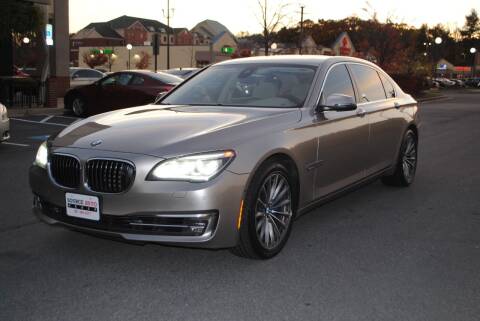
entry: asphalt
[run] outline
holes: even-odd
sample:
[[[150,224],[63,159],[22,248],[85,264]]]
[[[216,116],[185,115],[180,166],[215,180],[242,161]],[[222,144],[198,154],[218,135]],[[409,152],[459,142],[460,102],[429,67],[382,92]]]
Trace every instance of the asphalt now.
[[[449,91],[446,99],[420,104],[422,121],[419,160],[416,182],[409,188],[385,187],[378,181],[314,210],[296,221],[290,240],[281,254],[268,261],[255,261],[235,257],[226,250],[201,250],[152,245],[140,246],[103,239],[41,224],[31,214],[31,196],[27,180],[27,171],[41,138],[64,127],[51,124],[12,120],[12,143],[21,145],[0,145],[0,320],[356,320],[396,320],[475,321],[480,316],[480,93]],[[39,121],[46,119],[33,120],[27,116],[22,120]]]

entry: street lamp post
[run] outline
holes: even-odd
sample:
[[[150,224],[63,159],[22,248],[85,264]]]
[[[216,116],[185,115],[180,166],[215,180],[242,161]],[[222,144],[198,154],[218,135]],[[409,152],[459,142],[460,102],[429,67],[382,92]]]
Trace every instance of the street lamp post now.
[[[435,48],[442,44],[443,40],[441,37],[437,37],[434,39],[434,43],[438,46],[434,46],[433,50],[432,51],[433,70],[433,74],[432,77],[435,77],[437,72],[437,64],[436,60],[438,57],[437,58],[435,54],[439,51]],[[431,43],[428,44],[431,45]]]
[[[130,70],[131,62],[131,51],[133,47],[131,44],[127,44],[126,47],[128,51],[128,70]]]
[[[277,43],[273,42],[275,43],[272,43],[270,47],[272,50],[272,55],[276,54],[275,53],[275,49],[276,50],[278,46],[277,47]]]
[[[475,63],[475,58],[477,50],[475,47],[471,47],[473,48],[470,48],[470,52],[472,55],[472,65],[471,70],[472,78],[475,77],[476,73],[475,66],[476,68]]]

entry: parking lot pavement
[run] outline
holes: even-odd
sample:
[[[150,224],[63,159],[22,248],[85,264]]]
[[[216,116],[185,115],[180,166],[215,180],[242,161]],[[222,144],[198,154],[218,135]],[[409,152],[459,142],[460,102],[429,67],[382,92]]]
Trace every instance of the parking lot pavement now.
[[[356,320],[436,320],[477,320],[480,313],[480,170],[480,95],[451,91],[448,100],[425,103],[420,106],[423,123],[420,141],[420,157],[416,182],[408,189],[386,187],[376,182],[316,209],[296,221],[289,243],[280,255],[268,261],[255,261],[238,258],[225,251],[198,250],[152,245],[140,246],[107,240],[41,224],[31,214],[31,197],[27,181],[27,171],[39,142],[34,137],[51,134],[63,128],[53,118],[43,122],[12,121],[12,142],[25,144],[29,146],[0,145],[0,167],[2,171],[0,185],[0,320]]]

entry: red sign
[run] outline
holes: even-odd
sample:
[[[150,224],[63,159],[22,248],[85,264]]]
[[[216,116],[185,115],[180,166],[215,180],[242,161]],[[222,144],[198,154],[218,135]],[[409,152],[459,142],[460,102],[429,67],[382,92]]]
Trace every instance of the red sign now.
[[[471,72],[471,67],[461,66],[455,66],[454,69],[454,71],[459,72]]]
[[[344,37],[341,42],[343,42],[342,43],[339,49],[340,55],[346,56],[350,56],[351,54],[351,47],[349,42],[347,38],[348,37]]]

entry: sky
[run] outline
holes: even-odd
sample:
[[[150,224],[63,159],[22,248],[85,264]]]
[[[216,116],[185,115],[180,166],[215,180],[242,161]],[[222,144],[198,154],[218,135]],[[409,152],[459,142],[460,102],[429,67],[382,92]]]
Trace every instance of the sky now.
[[[259,33],[261,29],[258,18],[259,10],[257,0],[170,0],[170,6],[173,10],[171,21],[171,27],[184,27],[191,28],[201,21],[207,19],[216,20],[222,23],[235,34],[240,32]],[[379,20],[384,21],[388,16],[396,22],[404,22],[417,27],[426,22],[430,25],[441,23],[452,28],[463,26],[466,16],[473,7],[480,13],[480,0],[461,0],[449,1],[427,0],[369,0],[370,5],[378,12]],[[70,32],[76,32],[92,22],[106,21],[122,15],[127,15],[158,20],[165,23],[167,0],[70,0]],[[366,0],[267,0],[270,7],[275,8],[280,3],[289,3],[286,11],[287,17],[284,24],[291,25],[300,20],[300,6],[305,5],[305,13],[304,18],[313,20],[322,19],[339,19],[354,15],[368,19],[368,15],[361,9],[366,7]]]

